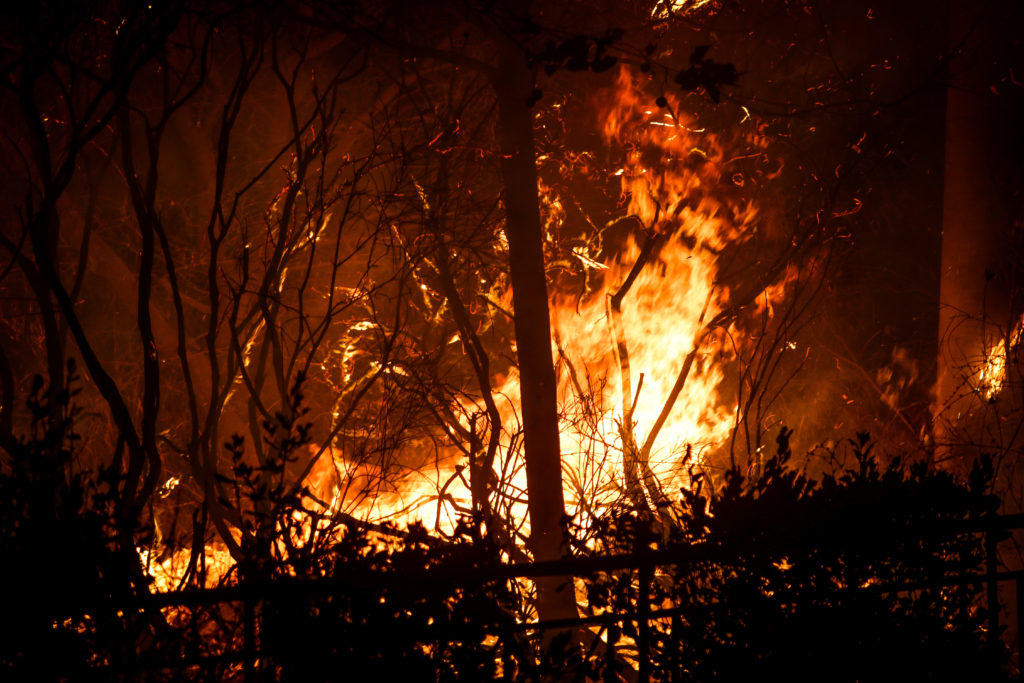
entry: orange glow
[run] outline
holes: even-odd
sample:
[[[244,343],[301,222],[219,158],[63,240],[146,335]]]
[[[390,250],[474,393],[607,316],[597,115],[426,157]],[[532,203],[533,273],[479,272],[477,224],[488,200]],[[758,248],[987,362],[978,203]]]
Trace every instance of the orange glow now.
[[[990,349],[986,352],[984,361],[978,371],[976,380],[978,388],[986,400],[993,400],[1002,390],[1006,379],[1008,347],[1011,351],[1019,345],[1024,334],[1024,317],[1017,322],[1012,331],[1007,337],[1002,338]]]
[[[719,253],[752,233],[761,217],[751,200],[728,203],[713,196],[712,189],[724,178],[737,188],[726,145],[683,112],[679,99],[669,94],[667,108],[658,109],[632,73],[624,68],[601,116],[604,142],[625,151],[625,163],[611,175],[618,178],[625,215],[637,219],[637,229],[619,253],[607,258],[578,247],[573,253],[602,285],[582,299],[559,292],[552,293],[553,355],[557,368],[565,497],[569,513],[582,525],[622,500],[653,502],[661,493],[689,485],[689,467],[705,465],[710,452],[730,435],[737,407],[720,393],[732,347],[724,344],[731,320],[709,326],[730,304],[730,290],[720,282]],[[339,449],[326,448],[304,483],[327,512],[342,512],[358,519],[402,525],[418,520],[442,532],[451,532],[460,514],[472,508],[465,457],[453,447],[447,460],[413,472],[394,488],[366,494],[378,475],[372,466],[350,463]],[[503,421],[492,499],[516,530],[528,534],[525,469],[522,458],[518,375],[514,371],[505,377],[492,377],[494,398]],[[616,307],[612,302],[641,255],[644,240],[656,238],[660,243]],[[566,218],[560,198],[542,186],[546,228],[553,232]],[[754,308],[769,313],[794,274],[789,272],[759,295]],[[464,398],[462,415],[484,411],[483,403]],[[668,409],[665,405],[686,366],[680,393]],[[512,308],[508,291],[500,305]],[[161,590],[171,586],[169,580],[159,579]],[[663,412],[663,425],[651,435]]]
[[[716,0],[662,0],[656,3],[651,13],[652,17],[659,19],[668,19],[674,16],[684,16],[693,15],[703,8],[715,8],[718,4]]]

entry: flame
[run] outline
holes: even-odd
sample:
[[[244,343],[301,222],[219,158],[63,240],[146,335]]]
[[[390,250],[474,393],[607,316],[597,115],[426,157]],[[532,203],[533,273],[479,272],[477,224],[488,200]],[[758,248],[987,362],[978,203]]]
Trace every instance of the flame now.
[[[625,164],[616,171],[627,213],[644,227],[648,239],[661,238],[661,246],[637,274],[617,306],[615,300],[643,251],[636,237],[630,237],[623,252],[604,264],[604,286],[580,306],[567,299],[555,303],[555,324],[563,344],[559,352],[564,361],[560,391],[566,420],[562,432],[568,482],[591,481],[590,489],[566,490],[567,498],[580,509],[586,496],[595,511],[614,502],[628,482],[626,456],[632,449],[647,498],[689,483],[689,465],[703,465],[708,453],[729,435],[736,409],[718,393],[724,377],[724,361],[730,356],[722,336],[708,326],[729,302],[730,290],[719,282],[719,252],[750,234],[759,217],[752,202],[728,203],[714,195],[720,180],[730,176],[726,146],[683,112],[679,100],[669,97],[667,108],[651,109],[650,98],[630,71],[622,69],[602,130],[607,143],[627,149]],[[589,390],[600,393],[601,416],[589,422],[573,415],[571,395],[580,391],[571,378],[570,364],[588,375]],[[775,301],[784,294],[781,284],[766,291],[760,303]],[[677,399],[670,403],[674,384],[684,381]],[[692,365],[683,377],[690,356]]]
[[[720,253],[755,232],[760,217],[754,202],[736,195],[735,168],[730,167],[729,144],[703,129],[674,96],[667,96],[668,107],[658,109],[633,73],[623,69],[602,110],[602,133],[606,144],[626,151],[623,166],[609,173],[620,182],[620,202],[628,218],[642,227],[611,257],[575,247],[571,253],[599,285],[580,297],[557,292],[552,295],[553,353],[557,366],[565,497],[571,513],[584,524],[624,498],[652,502],[659,492],[689,485],[691,467],[706,465],[709,454],[728,437],[736,420],[736,406],[721,395],[726,364],[734,354],[725,344],[731,321],[710,325],[730,305],[730,289],[720,281]],[[325,513],[342,513],[373,522],[389,521],[400,525],[419,520],[442,532],[451,533],[459,514],[472,508],[464,455],[455,449],[431,466],[415,470],[394,488],[379,487],[381,473],[372,463],[351,462],[340,447],[315,447],[319,458],[304,483]],[[493,378],[494,396],[502,421],[493,495],[495,506],[522,535],[528,533],[525,470],[522,451],[519,378],[514,369],[507,376]],[[542,187],[547,232],[556,233],[566,219],[563,203],[551,188]],[[757,310],[770,315],[772,304],[785,295],[785,280],[794,276],[791,269],[782,280],[767,287],[755,302]],[[459,418],[464,429],[472,429],[468,415],[484,412],[483,402],[463,397]],[[650,239],[659,242],[639,271],[629,278]],[[733,187],[730,199],[718,196],[723,182]],[[512,306],[507,291],[501,305]],[[674,401],[672,387],[682,384]],[[616,297],[629,281],[628,292]]]
[[[1002,391],[1006,378],[1008,349],[1012,350],[1018,347],[1024,335],[1024,318],[1020,318],[1010,334],[1002,338],[991,348],[985,353],[984,360],[977,373],[977,386],[986,400],[994,400]]]
[[[183,548],[163,558],[154,558],[149,548],[138,548],[137,551],[142,565],[152,580],[152,589],[157,592],[169,592],[177,590],[182,579],[185,575],[191,558],[191,549]],[[205,548],[206,586],[215,586],[227,575],[235,563],[226,547],[218,543],[208,543]]]
[[[660,0],[654,6],[651,11],[651,16],[656,19],[664,20],[677,16],[688,16],[696,14],[703,8],[715,8],[718,4],[717,0]]]
[[[624,397],[631,410],[632,433],[640,445],[653,428],[687,356],[693,352],[707,320],[719,311],[719,296],[714,285],[715,267],[676,236],[671,237],[661,252],[658,264],[651,264],[641,272],[622,301],[621,328],[630,374],[629,385],[624,387],[624,359],[615,356],[613,324],[606,300],[612,294],[602,291],[577,311],[565,304],[557,310],[556,323],[565,342],[562,352],[570,364],[586,368],[594,391],[601,391],[604,410],[598,425],[597,442],[612,449],[604,475],[608,478],[589,493],[617,488],[612,482],[623,480],[623,429],[629,430],[622,405]],[[727,436],[732,412],[719,404],[717,389],[723,378],[722,366],[706,362],[717,349],[713,347],[696,348],[698,361],[686,380],[685,389],[673,406],[650,455],[650,468],[663,484],[684,484],[686,448],[699,452]],[[562,428],[563,448],[570,457],[571,479],[580,478],[592,467],[593,453],[588,435],[573,427],[582,421],[572,420]],[[631,238],[625,253],[609,265],[608,282],[621,283],[641,249]],[[566,370],[562,375],[562,404],[568,407],[576,390]]]

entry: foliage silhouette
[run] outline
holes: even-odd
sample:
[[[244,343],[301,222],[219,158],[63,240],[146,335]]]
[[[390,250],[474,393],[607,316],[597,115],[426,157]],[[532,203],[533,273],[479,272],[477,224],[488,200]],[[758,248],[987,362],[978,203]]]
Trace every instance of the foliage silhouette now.
[[[978,605],[982,585],[941,587],[938,583],[955,575],[983,572],[985,553],[980,535],[956,532],[951,525],[992,515],[1000,502],[989,493],[993,475],[990,460],[979,460],[966,483],[924,464],[907,464],[898,458],[883,467],[866,434],[850,441],[852,467],[815,479],[792,468],[787,429],[778,436],[778,452],[751,478],[731,469],[715,491],[695,472],[693,486],[653,516],[619,509],[588,530],[576,529],[579,554],[595,558],[634,553],[634,567],[584,576],[578,586],[588,614],[626,615],[617,625],[601,627],[600,637],[559,638],[546,653],[516,625],[524,610],[514,584],[487,571],[501,560],[478,525],[466,520],[451,539],[443,542],[414,525],[387,548],[367,529],[352,527],[315,567],[307,564],[305,578],[329,581],[329,588],[310,600],[268,600],[262,614],[264,650],[287,679],[322,680],[345,672],[356,678],[383,674],[437,680],[538,679],[615,680],[637,665],[640,630],[636,616],[643,611],[636,568],[652,550],[666,552],[650,583],[650,609],[670,609],[675,614],[650,619],[649,671],[653,680],[733,680],[754,675],[794,680],[1005,679],[1006,653],[983,633],[988,613]]]
[[[965,482],[924,464],[880,463],[866,434],[849,442],[852,466],[816,479],[793,468],[787,429],[779,432],[777,453],[751,476],[728,470],[717,487],[694,470],[693,485],[653,514],[620,508],[587,529],[571,528],[579,556],[596,559],[631,554],[628,568],[581,574],[576,585],[588,616],[615,614],[572,637],[556,638],[544,653],[537,633],[520,627],[529,614],[522,583],[494,570],[502,565],[503,553],[478,520],[464,519],[449,539],[432,536],[419,524],[402,529],[354,524],[329,526],[326,535],[302,537],[291,520],[310,513],[298,495],[268,484],[262,473],[278,474],[306,437],[299,418],[264,426],[281,462],[245,466],[242,442],[228,443],[237,464],[232,487],[250,514],[250,537],[269,528],[269,545],[246,544],[247,560],[226,578],[251,599],[249,612],[226,604],[171,608],[166,621],[126,609],[139,586],[137,557],[122,552],[109,472],[95,479],[69,469],[75,442],[71,390],[45,394],[39,381],[29,404],[34,416],[30,435],[12,449],[0,475],[0,579],[11,588],[18,620],[6,620],[0,646],[1,670],[15,677],[80,678],[111,671],[137,673],[144,664],[152,677],[237,677],[246,658],[257,674],[280,680],[357,680],[382,676],[421,680],[620,679],[638,666],[640,642],[648,638],[646,665],[652,680],[733,680],[754,675],[793,680],[1006,679],[1007,652],[983,632],[988,615],[979,602],[981,584],[940,587],[941,580],[984,570],[985,548],[978,533],[953,532],[950,525],[992,516],[1000,501],[989,493],[993,475],[990,460],[981,459]],[[658,551],[658,565],[651,567],[646,608],[637,571]],[[648,608],[654,611],[645,634],[638,617]],[[247,617],[256,625],[248,638],[243,633]],[[299,387],[292,415],[301,416]]]
[[[722,489],[710,492],[703,477],[695,475],[693,488],[682,491],[681,503],[663,511],[676,521],[667,527],[662,519],[621,512],[599,523],[590,552],[603,553],[628,550],[644,536],[659,547],[689,553],[701,548],[709,558],[659,569],[651,585],[652,604],[676,607],[677,619],[652,619],[652,678],[659,680],[739,680],[755,676],[771,680],[1001,680],[1005,653],[984,637],[986,610],[977,608],[981,585],[939,588],[935,583],[956,574],[981,573],[984,566],[983,540],[976,534],[950,533],[950,524],[995,513],[999,500],[988,494],[993,476],[990,460],[979,460],[966,483],[924,464],[907,465],[898,458],[883,468],[864,433],[850,442],[854,466],[815,480],[790,467],[789,431],[783,428],[778,437],[778,452],[749,480],[736,469],[726,472]],[[634,573],[618,572],[594,577],[586,588],[590,611],[636,611],[637,587]],[[626,623],[624,635],[637,639],[635,624]],[[892,586],[913,586],[913,590],[884,591]]]
[[[76,378],[74,364],[69,362],[65,385],[50,392],[37,375],[27,402],[32,419],[27,436],[12,442],[0,464],[0,585],[5,587],[5,618],[0,625],[0,677],[21,678],[30,674],[34,680],[76,678],[96,667],[124,666],[148,645],[144,636],[153,633],[152,620],[127,608],[136,592],[147,586],[132,545],[126,549],[119,540],[134,533],[115,519],[117,480],[110,472],[91,473],[77,470],[72,461],[78,439],[73,423],[77,412],[72,403]]]

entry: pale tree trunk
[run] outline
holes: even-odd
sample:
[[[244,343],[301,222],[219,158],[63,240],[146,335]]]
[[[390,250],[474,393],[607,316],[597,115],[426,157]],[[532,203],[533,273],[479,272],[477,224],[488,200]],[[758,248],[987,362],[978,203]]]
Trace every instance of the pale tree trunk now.
[[[939,326],[939,350],[934,432],[937,459],[946,460],[961,455],[971,455],[967,443],[979,444],[974,428],[980,418],[978,414],[988,397],[979,388],[979,372],[988,352],[1006,333],[1010,322],[1010,275],[1006,254],[1012,221],[1012,179],[1015,164],[1008,142],[1007,124],[1013,109],[1005,92],[999,93],[1001,68],[994,46],[1004,45],[998,12],[983,13],[970,0],[951,0],[949,4],[950,78],[947,96]]]
[[[567,553],[567,536],[563,523],[565,512],[562,482],[555,372],[553,364],[551,330],[543,251],[543,234],[540,216],[532,114],[528,100],[533,90],[532,78],[521,49],[512,43],[503,46],[495,84],[499,108],[499,134],[503,158],[501,166],[503,179],[510,272],[513,294],[515,334],[520,375],[531,549],[536,560],[543,561],[560,558]],[[575,617],[576,609],[571,579],[557,577],[538,581],[538,612],[542,619]]]

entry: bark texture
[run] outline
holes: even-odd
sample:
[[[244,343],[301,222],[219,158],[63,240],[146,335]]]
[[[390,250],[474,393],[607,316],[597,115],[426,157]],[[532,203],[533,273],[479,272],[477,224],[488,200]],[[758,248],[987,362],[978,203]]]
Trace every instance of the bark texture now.
[[[514,322],[521,386],[521,397],[532,553],[538,561],[557,559],[567,552],[567,537],[564,525],[565,509],[563,496],[555,372],[553,363],[551,329],[543,250],[543,234],[538,205],[538,191],[530,97],[533,90],[532,79],[521,48],[511,43],[503,46],[495,84],[499,108],[499,134],[503,157],[502,170],[511,280],[515,313]],[[577,616],[571,579],[555,577],[538,581],[538,611],[542,619]]]

